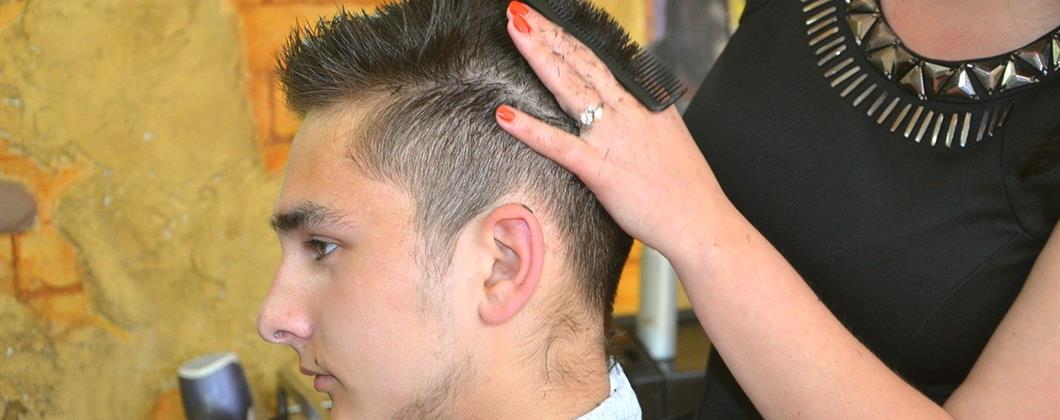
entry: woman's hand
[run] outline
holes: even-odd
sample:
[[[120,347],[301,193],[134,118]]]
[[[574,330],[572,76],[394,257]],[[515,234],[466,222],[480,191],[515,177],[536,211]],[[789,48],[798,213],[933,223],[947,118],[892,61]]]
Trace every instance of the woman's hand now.
[[[508,11],[508,30],[516,46],[568,114],[576,118],[592,106],[603,106],[603,115],[588,128],[583,128],[579,137],[505,105],[497,110],[497,120],[502,128],[538,152],[565,167],[582,180],[625,231],[673,259],[672,253],[685,248],[697,233],[710,226],[712,211],[729,206],[714,176],[675,108],[656,113],[649,111],[620,85],[606,66],[589,48],[533,10],[518,2],[511,2]]]

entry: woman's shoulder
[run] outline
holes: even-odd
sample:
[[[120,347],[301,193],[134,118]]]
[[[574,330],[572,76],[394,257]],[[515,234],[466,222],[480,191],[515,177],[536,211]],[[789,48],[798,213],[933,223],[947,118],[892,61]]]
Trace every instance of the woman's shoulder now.
[[[1004,128],[1004,162],[1006,183],[1013,211],[1027,234],[1043,241],[1047,238],[1060,217],[1060,118],[1060,80],[1054,79],[1047,85],[1043,85],[1015,103],[1011,115]]]
[[[740,15],[740,21],[742,22],[744,18],[745,18],[766,6],[772,0],[747,0],[744,4],[744,8]]]

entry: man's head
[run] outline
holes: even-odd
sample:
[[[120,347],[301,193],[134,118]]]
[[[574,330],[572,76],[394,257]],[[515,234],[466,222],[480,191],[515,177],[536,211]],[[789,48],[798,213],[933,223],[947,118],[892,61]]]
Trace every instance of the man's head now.
[[[546,379],[574,380],[579,366],[567,366],[559,349],[574,346],[603,355],[617,281],[632,242],[575,176],[506,134],[495,124],[494,111],[500,104],[510,104],[574,133],[577,129],[519,55],[507,36],[504,0],[411,0],[384,6],[371,16],[341,12],[333,18],[294,32],[280,59],[280,76],[291,107],[305,119],[293,143],[275,223],[285,255],[258,322],[263,338],[295,347],[306,370],[334,375],[322,383],[339,407],[379,415],[436,413],[460,404],[460,390],[469,384],[505,381],[476,367],[528,364]],[[612,27],[599,27],[600,34],[622,35]],[[594,15],[585,4],[571,1],[570,6]]]

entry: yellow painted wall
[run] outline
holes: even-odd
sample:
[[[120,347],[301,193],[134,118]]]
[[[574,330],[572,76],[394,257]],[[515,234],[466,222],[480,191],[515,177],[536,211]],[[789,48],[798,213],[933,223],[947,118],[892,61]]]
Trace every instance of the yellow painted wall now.
[[[265,224],[280,178],[264,171],[246,94],[245,59],[235,6],[222,1],[105,1],[1,1],[0,54],[0,171],[4,178],[23,181],[37,197],[41,216],[32,231],[0,237],[4,246],[0,301],[0,389],[8,414],[25,412],[25,418],[111,419],[148,417],[158,395],[176,389],[175,369],[184,360],[208,351],[234,350],[243,358],[252,382],[264,385],[288,353],[262,344],[254,329],[254,316],[280,252]]]
[[[285,112],[270,75],[271,54],[295,19],[333,12],[336,0],[75,0],[53,1],[0,0],[0,178],[22,182],[37,200],[38,220],[28,232],[0,236],[0,402],[0,417],[100,419],[171,418],[180,414],[175,371],[184,360],[209,352],[234,351],[241,357],[254,391],[259,413],[269,413],[276,369],[294,358],[289,350],[260,341],[253,320],[279,257],[278,245],[265,223],[278,189],[286,146],[297,123]],[[648,7],[639,0],[599,0],[641,39],[648,37]],[[619,308],[634,309],[636,286],[625,282]],[[375,0],[339,2],[354,8],[370,6]]]

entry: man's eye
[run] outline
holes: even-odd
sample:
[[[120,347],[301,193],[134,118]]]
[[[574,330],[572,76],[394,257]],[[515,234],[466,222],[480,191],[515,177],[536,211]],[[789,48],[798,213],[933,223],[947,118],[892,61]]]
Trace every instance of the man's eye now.
[[[337,244],[316,239],[312,239],[306,242],[309,247],[316,253],[315,259],[318,260],[322,259],[333,252],[338,248]]]

